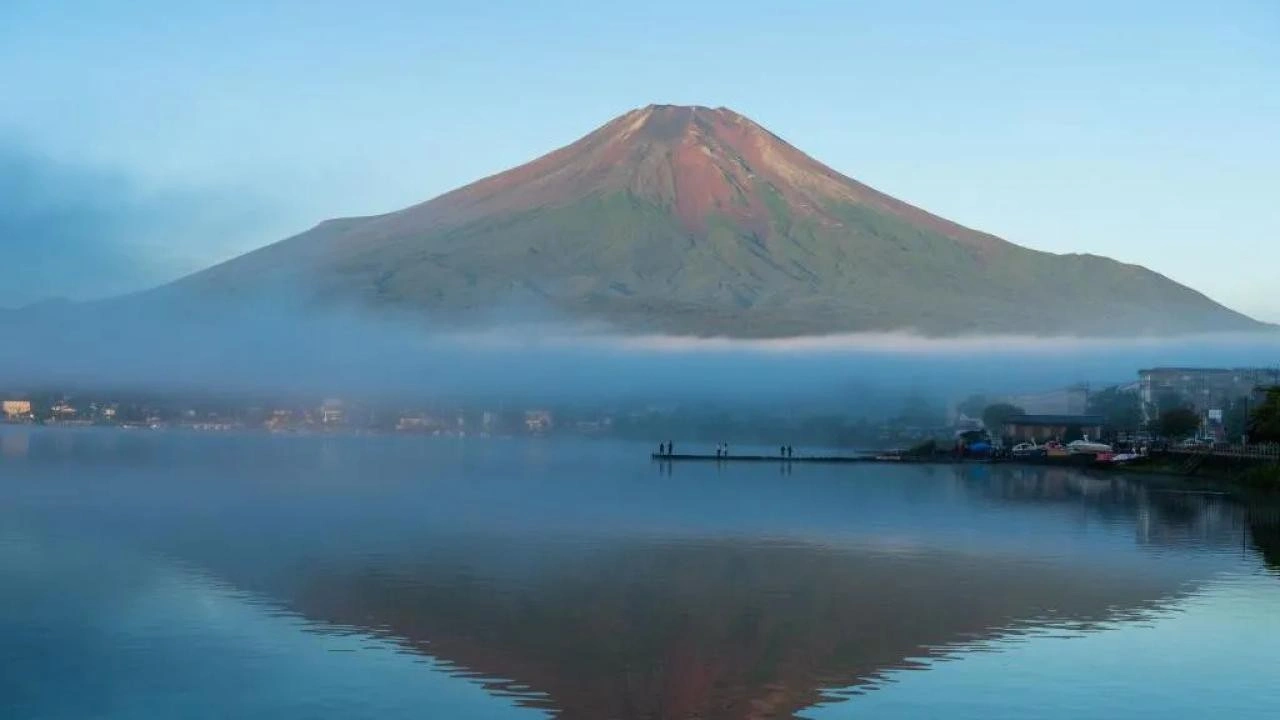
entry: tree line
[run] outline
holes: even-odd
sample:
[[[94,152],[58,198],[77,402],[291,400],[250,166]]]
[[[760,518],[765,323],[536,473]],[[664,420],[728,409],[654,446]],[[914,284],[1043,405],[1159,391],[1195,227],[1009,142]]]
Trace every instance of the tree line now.
[[[1102,417],[1108,430],[1113,433],[1134,433],[1145,430],[1167,438],[1178,439],[1194,436],[1200,430],[1202,418],[1186,398],[1176,393],[1166,393],[1145,406],[1137,390],[1124,390],[1115,386],[1090,394],[1086,413]],[[1280,442],[1280,386],[1267,388],[1261,402],[1245,396],[1234,399],[1223,410],[1222,424],[1226,436],[1233,441],[1246,437],[1250,443],[1267,443]],[[1026,413],[1022,407],[1004,402],[988,403],[984,396],[974,395],[959,404],[958,411],[969,417],[980,418],[989,430],[996,431],[1012,418]]]

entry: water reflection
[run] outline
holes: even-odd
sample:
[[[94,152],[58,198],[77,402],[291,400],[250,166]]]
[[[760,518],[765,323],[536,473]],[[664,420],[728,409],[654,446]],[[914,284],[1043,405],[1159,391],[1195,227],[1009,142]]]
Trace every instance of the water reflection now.
[[[30,439],[30,433],[24,428],[7,428],[4,432],[0,432],[0,456],[16,460],[26,457],[29,449]]]
[[[1252,542],[1268,567],[1280,576],[1280,502],[1268,502],[1251,503],[1246,510],[1246,516],[1248,521]]]
[[[442,552],[451,562],[369,567],[346,574],[328,566],[314,568],[290,604],[311,618],[387,632],[426,652],[485,676],[509,678],[548,694],[544,706],[559,710],[565,718],[722,718],[785,717],[819,700],[823,689],[874,679],[888,669],[918,666],[919,658],[979,645],[992,637],[1047,626],[1081,630],[1107,622],[1141,617],[1184,591],[1188,578],[1177,573],[1137,573],[1121,568],[1067,568],[1016,557],[992,558],[940,551],[903,553],[859,552],[805,544],[692,543],[613,546],[557,560],[537,573],[481,575],[483,567],[501,566],[501,548],[478,554],[475,547]],[[464,567],[456,564],[460,554],[470,559]]]
[[[924,667],[931,658],[993,647],[1006,638],[1032,632],[1086,633],[1164,614],[1226,572],[1255,567],[1259,554],[1275,567],[1280,513],[1217,494],[1192,493],[1156,482],[1061,469],[982,466],[795,469],[689,466],[655,476],[641,448],[594,445],[473,445],[298,439],[97,438],[71,435],[53,444],[35,439],[18,469],[51,482],[6,485],[12,500],[0,519],[96,547],[104,537],[164,563],[177,563],[305,618],[312,633],[380,636],[482,683],[491,693],[571,718],[788,718],[834,688],[871,687],[889,671]]]

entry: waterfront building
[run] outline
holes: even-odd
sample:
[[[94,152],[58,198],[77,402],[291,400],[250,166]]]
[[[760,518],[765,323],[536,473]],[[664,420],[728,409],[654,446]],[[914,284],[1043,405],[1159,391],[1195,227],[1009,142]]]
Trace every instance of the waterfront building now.
[[[1097,415],[1083,415],[1055,414],[1053,415],[1022,415],[1010,417],[1004,424],[1003,435],[1017,442],[1033,441],[1040,443],[1050,440],[1062,441],[1076,434],[1094,439],[1101,438],[1106,419]]]

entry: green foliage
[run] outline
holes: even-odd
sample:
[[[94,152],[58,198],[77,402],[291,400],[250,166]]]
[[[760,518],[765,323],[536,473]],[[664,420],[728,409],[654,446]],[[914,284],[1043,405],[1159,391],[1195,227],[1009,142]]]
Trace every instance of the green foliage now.
[[[943,425],[945,421],[943,410],[923,397],[917,396],[910,396],[904,400],[903,406],[896,421],[903,425],[919,427],[935,427]]]
[[[1070,425],[1065,428],[1065,432],[1061,442],[1070,443],[1084,438],[1083,430],[1081,426],[1077,425]]]
[[[1198,414],[1192,409],[1188,407],[1173,407],[1161,413],[1158,421],[1160,434],[1168,438],[1177,439],[1185,438],[1194,435],[1201,425],[1201,420]]]
[[[957,411],[970,418],[979,418],[987,407],[989,403],[985,395],[975,394],[970,396],[958,404]]]
[[[1223,421],[1223,427],[1226,437],[1232,442],[1238,442],[1248,434],[1250,422],[1250,407],[1249,398],[1245,397],[1233,399],[1224,410]]]
[[[792,214],[786,201],[778,191],[771,184],[760,182],[757,187],[768,209],[775,229],[782,232],[786,232],[791,228],[793,221]]]
[[[1103,416],[1106,425],[1110,430],[1118,432],[1134,432],[1141,428],[1143,421],[1142,402],[1139,394],[1135,391],[1123,391],[1116,387],[1111,387],[1092,394],[1089,398],[1088,407],[1089,414]]]
[[[929,439],[918,444],[912,447],[902,454],[907,457],[922,458],[931,457],[938,453],[938,444],[936,439]]]
[[[1280,386],[1268,388],[1264,401],[1251,413],[1249,432],[1251,442],[1280,442]]]
[[[1158,396],[1155,403],[1156,413],[1160,415],[1174,409],[1188,407],[1190,403],[1180,394],[1173,391],[1167,391]]]
[[[1012,417],[1026,414],[1024,409],[1015,405],[1007,403],[998,403],[986,407],[982,414],[982,420],[988,431],[993,435],[1002,435],[1004,424]]]

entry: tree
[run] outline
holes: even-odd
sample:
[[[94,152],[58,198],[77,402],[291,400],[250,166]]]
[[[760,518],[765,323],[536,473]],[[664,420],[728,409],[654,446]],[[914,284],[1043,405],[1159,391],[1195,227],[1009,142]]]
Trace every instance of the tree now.
[[[996,403],[985,408],[982,414],[982,420],[989,433],[997,437],[1003,435],[1003,427],[1010,418],[1027,414],[1023,408],[1007,403]]]
[[[1065,443],[1070,443],[1075,441],[1084,439],[1083,428],[1077,424],[1073,424],[1066,427],[1064,436],[1061,441]]]
[[[1168,438],[1183,438],[1193,435],[1200,427],[1201,421],[1199,415],[1192,409],[1188,407],[1174,407],[1161,413],[1158,421],[1160,434]]]
[[[979,394],[974,394],[958,404],[957,411],[969,418],[979,418],[988,405],[988,401],[985,395]]]
[[[1089,397],[1088,408],[1089,414],[1098,415],[1104,418],[1105,424],[1112,432],[1134,432],[1141,428],[1143,421],[1142,402],[1139,394],[1135,391],[1123,391],[1114,386],[1093,394]]]
[[[1183,395],[1175,391],[1165,391],[1158,396],[1155,403],[1158,414],[1163,414],[1168,411],[1175,409],[1188,407],[1188,404]]]
[[[1280,442],[1280,386],[1268,388],[1265,398],[1262,403],[1255,408],[1250,417],[1249,430],[1250,442]]]
[[[1233,399],[1224,410],[1223,417],[1223,428],[1226,438],[1232,442],[1236,442],[1249,433],[1250,417],[1250,404],[1247,396]]]
[[[903,425],[919,427],[936,427],[945,424],[945,411],[919,395],[913,395],[905,398],[900,415],[896,418],[897,422]]]

